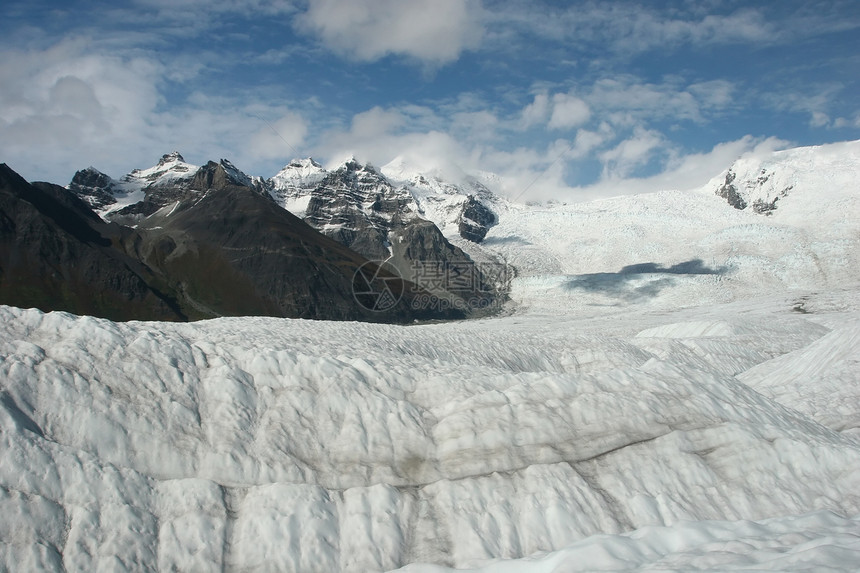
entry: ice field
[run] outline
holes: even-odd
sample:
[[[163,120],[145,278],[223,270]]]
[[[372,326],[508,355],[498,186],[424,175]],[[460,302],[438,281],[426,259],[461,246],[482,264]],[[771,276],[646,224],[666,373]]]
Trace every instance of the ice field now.
[[[224,318],[191,324],[123,322],[0,306],[0,571],[320,571],[439,573],[459,569],[489,572],[650,571],[857,571],[860,567],[860,194],[856,184],[860,154],[854,143],[777,154],[734,166],[750,197],[770,198],[790,186],[771,216],[736,210],[708,189],[624,197],[579,205],[501,206],[500,221],[473,255],[515,267],[510,303],[496,317],[461,322],[396,326],[261,318]],[[761,171],[775,173],[761,184]]]

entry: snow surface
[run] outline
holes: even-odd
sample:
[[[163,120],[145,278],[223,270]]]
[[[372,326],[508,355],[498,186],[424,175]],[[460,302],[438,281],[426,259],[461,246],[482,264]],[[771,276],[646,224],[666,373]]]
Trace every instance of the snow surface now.
[[[711,191],[665,192],[572,206],[528,207],[500,203],[500,222],[473,252],[481,260],[506,260],[516,269],[511,304],[496,318],[453,323],[398,326],[260,318],[228,318],[185,324],[112,321],[0,306],[0,570],[356,571],[444,572],[453,567],[485,571],[856,571],[860,562],[860,301],[857,190],[827,185],[810,170],[769,216],[735,210]],[[858,169],[856,146],[839,152],[842,169]]]
[[[572,545],[560,551],[511,562],[496,561],[484,567],[468,570],[489,573],[565,573],[607,571],[641,572],[650,571],[687,573],[697,571],[813,571],[820,572],[854,570],[860,562],[860,518],[846,519],[829,512],[818,512],[802,516],[772,519],[757,523],[748,521],[732,522],[719,521],[681,522],[671,527],[647,527],[625,535],[597,535]],[[403,573],[450,573],[453,569],[429,565],[415,565],[399,569]]]

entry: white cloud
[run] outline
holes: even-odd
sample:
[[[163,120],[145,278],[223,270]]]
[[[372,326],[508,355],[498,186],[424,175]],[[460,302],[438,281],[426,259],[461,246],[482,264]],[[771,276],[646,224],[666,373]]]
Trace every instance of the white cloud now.
[[[249,152],[255,156],[267,159],[279,159],[289,158],[300,155],[298,148],[304,144],[308,131],[308,123],[300,114],[288,112],[273,122],[266,122],[267,124],[251,136],[249,146]]]
[[[568,93],[557,93],[551,96],[547,93],[543,92],[535,95],[533,101],[520,110],[518,119],[513,124],[513,128],[521,130],[536,126],[543,125],[552,130],[563,130],[575,128],[584,124],[591,118],[591,110],[588,104],[580,98]]]
[[[700,188],[729,167],[737,159],[751,155],[763,155],[788,147],[791,143],[774,137],[763,139],[747,135],[737,140],[717,144],[708,152],[684,154],[674,153],[659,173],[646,177],[619,177],[615,176],[603,177],[600,181],[584,186],[568,188],[553,198],[583,201],[597,198],[631,194],[653,192],[661,190],[691,190]]]
[[[853,119],[842,117],[835,119],[832,124],[834,128],[840,129],[850,127],[860,128],[860,111],[854,115]]]
[[[375,107],[370,110],[355,115],[352,120],[351,134],[358,139],[367,140],[387,134],[403,125],[405,121],[405,116],[400,112],[396,110],[386,110],[379,107]]]
[[[589,106],[582,100],[574,96],[567,94],[554,94],[552,101],[552,112],[547,126],[551,129],[570,129],[581,125],[585,123],[590,119],[591,113]]]
[[[463,51],[479,45],[483,31],[480,19],[481,8],[479,0],[435,0],[431,3],[424,0],[310,0],[307,12],[297,17],[295,22],[298,29],[318,36],[326,47],[348,58],[366,61],[374,61],[391,54],[412,57],[431,65],[441,65],[456,60]]]
[[[590,131],[583,129],[578,130],[573,146],[567,156],[572,159],[578,159],[583,158],[612,138],[614,135],[610,126],[605,122],[600,125],[598,131]]]
[[[826,113],[819,111],[811,111],[810,126],[815,127],[823,127],[828,126],[831,122],[830,117]]]
[[[812,86],[802,86],[796,91],[776,90],[763,96],[765,102],[777,110],[810,115],[808,122],[811,127],[829,127],[833,125],[828,112],[839,94],[844,90],[844,86],[838,82],[829,84],[819,84]]]
[[[427,108],[412,105],[395,108],[376,107],[354,115],[347,128],[337,127],[322,132],[311,153],[331,167],[337,166],[345,159],[353,156],[361,161],[368,162],[380,167],[399,157],[408,164],[445,173],[459,173],[459,166],[468,163],[468,153],[459,140],[449,132],[449,122],[440,130],[442,119]]]
[[[131,57],[118,54],[93,53],[90,40],[65,40],[47,49],[4,51],[0,56],[0,158],[27,179],[67,183],[78,169],[92,165],[117,178],[133,169],[151,166],[164,153],[178,148],[190,162],[202,162],[210,159],[231,158],[240,168],[254,173],[275,169],[296,154],[259,118],[274,118],[273,125],[293,147],[299,148],[307,137],[308,123],[299,112],[267,103],[196,92],[179,104],[164,109],[163,89],[174,72],[151,55],[140,51]]]
[[[693,95],[702,107],[712,109],[722,109],[731,105],[734,101],[735,87],[733,83],[727,80],[719,79],[703,82],[695,83],[688,86],[687,91]]]
[[[159,64],[141,57],[127,58],[87,54],[85,40],[68,40],[45,50],[21,51],[5,51],[0,59],[0,152],[14,168],[36,176],[45,169],[44,179],[56,172],[74,172],[73,164],[80,168],[97,161],[102,157],[114,157],[123,150],[130,151],[141,134],[150,131],[146,118],[152,115],[161,100],[157,87],[161,81],[163,70]]]
[[[521,110],[520,126],[524,129],[531,127],[538,124],[542,124],[546,121],[550,111],[550,100],[546,93],[535,94],[534,101]]]
[[[658,131],[637,127],[631,137],[622,141],[613,148],[602,153],[600,157],[604,164],[604,179],[618,179],[625,178],[638,167],[647,164],[651,159],[656,151],[666,146],[666,141]]]
[[[675,49],[680,46],[704,47],[728,44],[743,44],[762,45],[788,42],[800,37],[846,28],[846,24],[831,15],[820,15],[815,18],[816,24],[811,28],[805,25],[807,18],[799,17],[795,9],[781,14],[776,4],[773,11],[767,7],[743,8],[727,13],[717,13],[716,5],[701,10],[701,3],[685,2],[686,6],[620,2],[566,3],[545,4],[538,9],[528,2],[496,3],[488,14],[489,30],[488,35],[499,48],[521,45],[519,39],[525,36],[578,46],[582,45],[601,46],[606,55],[631,55],[653,50]]]

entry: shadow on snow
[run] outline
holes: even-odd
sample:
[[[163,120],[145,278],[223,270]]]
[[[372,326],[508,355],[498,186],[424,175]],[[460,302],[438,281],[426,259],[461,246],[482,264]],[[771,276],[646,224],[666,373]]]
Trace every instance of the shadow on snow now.
[[[682,276],[705,275],[724,275],[729,269],[725,266],[713,268],[706,266],[701,259],[694,259],[667,267],[652,262],[629,265],[614,273],[595,273],[572,276],[562,287],[568,290],[579,290],[603,294],[628,301],[656,297],[663,289],[674,285],[677,281],[670,276],[651,278],[644,275],[669,275]]]

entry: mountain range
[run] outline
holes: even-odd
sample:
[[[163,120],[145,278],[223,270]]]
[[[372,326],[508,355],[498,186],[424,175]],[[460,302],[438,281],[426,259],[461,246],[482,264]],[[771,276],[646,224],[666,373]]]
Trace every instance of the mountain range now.
[[[118,181],[92,167],[78,171],[65,188],[46,183],[29,184],[4,166],[3,192],[9,221],[17,217],[39,220],[40,230],[11,225],[4,236],[2,303],[53,310],[65,310],[116,319],[185,320],[230,315],[251,315],[397,322],[485,315],[488,308],[504,299],[504,285],[447,239],[405,186],[396,187],[374,168],[351,160],[329,173],[311,159],[291,162],[271,180],[247,176],[226,159],[201,166],[189,165],[177,151],[163,156],[153,168],[132,171]],[[491,211],[471,195],[453,196],[461,205],[451,220],[469,240],[480,241],[495,219]],[[62,249],[44,249],[45,244],[63,244]]]
[[[574,251],[578,262],[624,260],[628,265],[665,263],[633,247],[634,257],[607,256],[614,242],[593,243],[591,238],[552,232],[551,226],[563,230],[573,206],[528,207],[509,202],[494,194],[479,178],[464,176],[453,183],[436,174],[418,172],[399,159],[379,169],[351,158],[328,170],[310,158],[292,160],[272,178],[247,175],[226,159],[200,166],[187,163],[179,152],[164,154],[154,167],[134,170],[117,180],[91,166],[77,172],[67,186],[22,181],[8,166],[3,169],[4,226],[0,262],[0,302],[49,310],[65,310],[116,319],[191,320],[221,316],[252,315],[393,322],[486,316],[507,304],[512,278],[587,267],[574,262],[572,269],[564,269]],[[773,216],[795,191],[807,171],[819,172],[828,152],[803,147],[763,158],[740,159],[697,192],[667,192],[659,199],[700,209],[702,196],[718,198],[726,208],[763,217]],[[552,239],[540,253],[532,252],[547,232]],[[671,240],[673,231],[666,229],[660,240]],[[558,263],[545,265],[549,253]],[[729,216],[720,208],[715,217]]]

